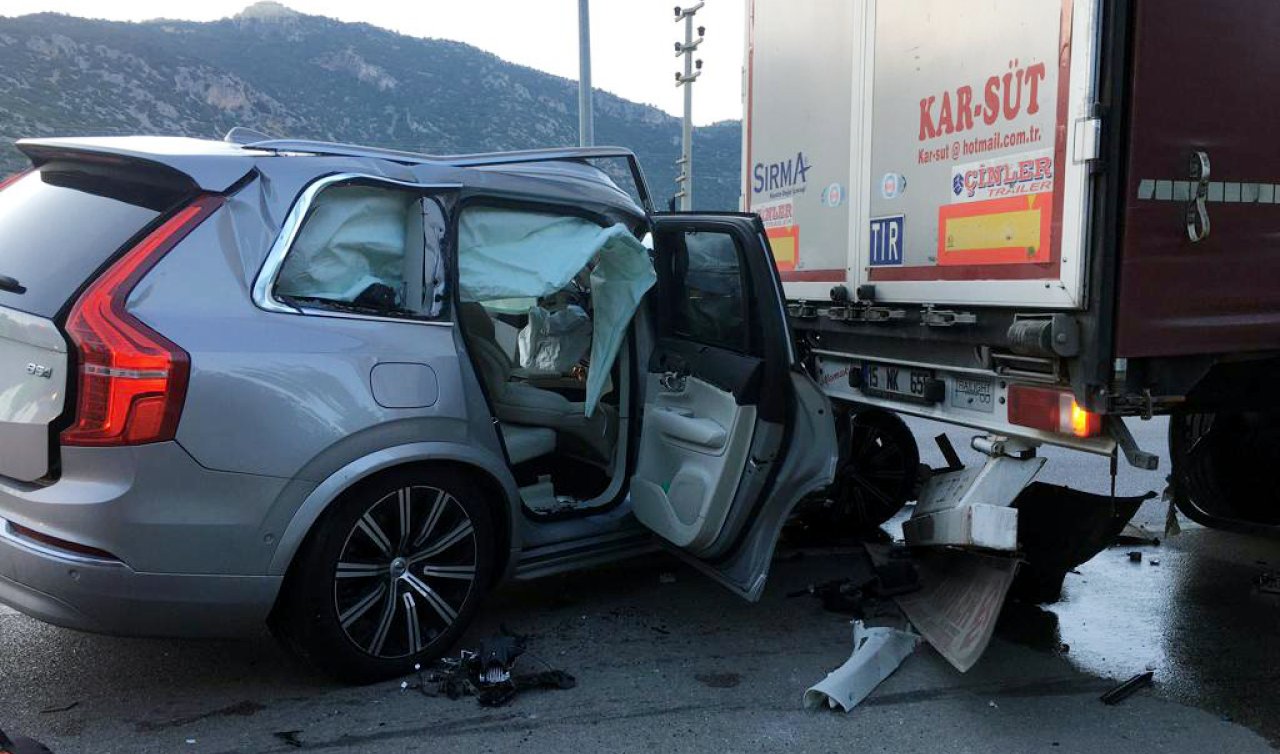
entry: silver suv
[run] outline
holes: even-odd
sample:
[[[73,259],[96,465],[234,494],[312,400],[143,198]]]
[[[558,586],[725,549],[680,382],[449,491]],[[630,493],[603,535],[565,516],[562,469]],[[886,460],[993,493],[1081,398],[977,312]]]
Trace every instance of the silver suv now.
[[[632,154],[611,148],[438,157],[318,142],[127,138],[22,140],[33,167],[0,186],[0,602],[51,623],[92,631],[134,635],[227,636],[269,625],[293,647],[332,674],[356,682],[393,676],[448,650],[496,583],[600,564],[666,544],[748,599],[758,598],[781,525],[798,500],[832,481],[836,443],[827,400],[797,360],[767,239],[755,215],[655,213]]]

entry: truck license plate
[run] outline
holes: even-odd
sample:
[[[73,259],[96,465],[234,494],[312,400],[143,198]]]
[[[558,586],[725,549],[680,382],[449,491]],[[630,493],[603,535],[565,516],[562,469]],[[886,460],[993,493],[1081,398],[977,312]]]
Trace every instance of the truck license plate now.
[[[933,371],[880,364],[864,364],[862,368],[862,382],[860,388],[865,394],[882,397],[893,397],[910,399],[916,402],[934,402],[934,398],[930,393],[930,386],[934,381]]]
[[[994,413],[994,396],[993,381],[989,380],[958,377],[954,380],[950,403],[953,407],[987,413]]]

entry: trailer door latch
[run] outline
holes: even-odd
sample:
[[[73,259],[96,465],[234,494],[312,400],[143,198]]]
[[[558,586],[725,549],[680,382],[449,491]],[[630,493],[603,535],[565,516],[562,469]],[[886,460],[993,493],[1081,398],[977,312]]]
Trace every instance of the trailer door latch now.
[[[1187,232],[1190,241],[1195,244],[1210,236],[1211,226],[1207,208],[1207,198],[1211,168],[1209,155],[1204,151],[1195,151],[1190,159],[1189,171],[1195,193],[1187,206],[1185,215]]]

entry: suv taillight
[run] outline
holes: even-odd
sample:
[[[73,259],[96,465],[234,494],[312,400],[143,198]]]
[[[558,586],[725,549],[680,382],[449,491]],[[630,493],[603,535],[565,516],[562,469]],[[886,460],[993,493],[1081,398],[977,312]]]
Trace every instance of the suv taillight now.
[[[126,302],[134,287],[162,257],[224,202],[220,196],[202,196],[176,213],[136,244],[89,286],[73,306],[65,328],[78,353],[79,369],[75,423],[60,434],[63,445],[133,445],[174,439],[184,401],[189,373],[188,353],[126,312]]]

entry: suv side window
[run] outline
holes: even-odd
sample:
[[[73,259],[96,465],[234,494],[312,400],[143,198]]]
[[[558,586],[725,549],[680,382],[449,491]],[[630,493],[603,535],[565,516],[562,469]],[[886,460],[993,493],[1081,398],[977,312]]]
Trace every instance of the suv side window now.
[[[675,257],[675,275],[677,285],[682,291],[673,313],[673,324],[676,335],[710,345],[742,353],[750,352],[746,311],[746,283],[741,266],[739,249],[732,235],[722,232],[690,231],[683,234],[684,253]]]
[[[441,249],[446,225],[439,202],[412,191],[368,185],[341,185],[324,190],[315,199],[287,255],[275,283],[274,294],[279,300],[301,307],[383,316],[432,319],[439,316],[446,295]]]

